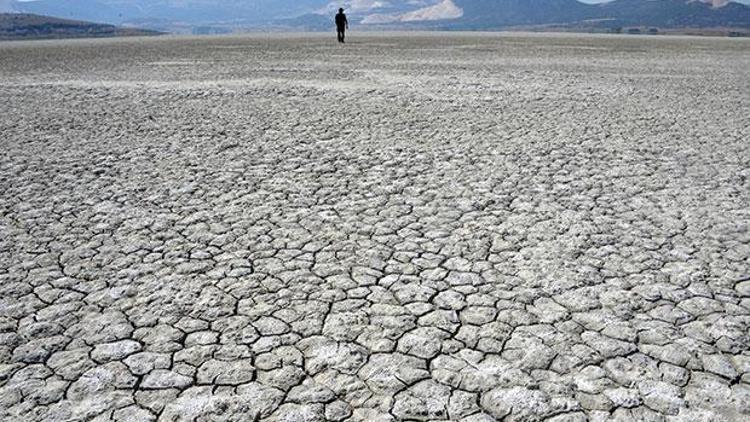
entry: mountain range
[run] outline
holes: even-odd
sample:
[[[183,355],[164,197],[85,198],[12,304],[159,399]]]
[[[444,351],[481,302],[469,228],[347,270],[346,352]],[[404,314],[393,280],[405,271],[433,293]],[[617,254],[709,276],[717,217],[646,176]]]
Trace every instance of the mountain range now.
[[[462,18],[450,24],[453,28],[464,29],[491,29],[511,26],[556,25],[586,25],[612,27],[635,26],[645,26],[665,28],[707,27],[727,27],[750,28],[750,7],[736,2],[728,2],[718,7],[708,2],[693,0],[617,0],[595,5],[582,3],[575,0],[455,0],[456,4],[464,10]]]
[[[577,0],[353,0],[333,2],[329,0],[36,0],[30,1],[0,0],[0,12],[30,13],[120,25],[126,25],[165,29],[172,27],[193,27],[209,25],[234,28],[285,28],[330,29],[332,15],[339,6],[346,7],[351,23],[370,27],[425,28],[456,30],[484,30],[551,25],[558,26],[622,27],[635,26],[666,28],[715,28],[719,27],[750,29],[750,6],[726,0],[615,0],[599,4],[584,3]]]
[[[132,28],[123,28],[108,24],[102,24],[29,14],[15,13],[0,13],[0,40],[41,39],[64,38],[95,37],[147,36],[159,35],[159,32]]]

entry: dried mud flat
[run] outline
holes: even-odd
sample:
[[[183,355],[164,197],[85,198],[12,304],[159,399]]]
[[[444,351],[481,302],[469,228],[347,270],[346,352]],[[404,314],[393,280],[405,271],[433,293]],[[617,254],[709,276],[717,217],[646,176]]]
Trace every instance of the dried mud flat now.
[[[345,47],[328,37],[295,35],[0,43],[0,419],[17,421],[126,420],[463,420],[467,421],[748,420],[750,409],[750,42],[724,39],[510,35],[354,35]]]

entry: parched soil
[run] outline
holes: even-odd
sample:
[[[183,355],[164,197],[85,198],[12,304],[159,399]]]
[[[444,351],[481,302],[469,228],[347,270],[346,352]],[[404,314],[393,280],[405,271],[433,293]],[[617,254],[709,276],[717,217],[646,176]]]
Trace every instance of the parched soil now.
[[[742,421],[750,415],[750,40],[700,38],[503,34],[351,34],[348,45],[338,45],[334,36],[284,34],[187,38],[180,37],[0,43],[0,419],[9,421],[134,420],[269,420]]]

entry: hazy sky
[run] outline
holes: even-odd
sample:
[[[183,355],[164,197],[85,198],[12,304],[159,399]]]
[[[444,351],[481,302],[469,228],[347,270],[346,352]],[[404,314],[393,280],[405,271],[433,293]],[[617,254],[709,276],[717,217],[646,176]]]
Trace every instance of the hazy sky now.
[[[586,3],[601,3],[606,2],[612,0],[577,0]],[[733,1],[741,3],[750,4],[750,0],[731,0]],[[20,1],[35,1],[33,0],[17,0]],[[709,1],[711,0],[707,0],[707,2]],[[724,0],[722,1],[726,1],[728,0]],[[303,1],[305,0],[300,0]]]

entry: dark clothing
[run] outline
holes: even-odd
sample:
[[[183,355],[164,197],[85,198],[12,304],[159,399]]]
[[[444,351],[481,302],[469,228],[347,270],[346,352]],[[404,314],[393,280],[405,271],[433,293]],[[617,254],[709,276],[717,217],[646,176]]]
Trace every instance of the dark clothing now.
[[[345,14],[340,11],[335,17],[335,21],[337,29],[337,34],[338,40],[341,44],[345,42],[345,32],[348,27],[348,22],[347,18]]]
[[[338,13],[335,17],[335,24],[336,22],[337,29],[344,29],[348,27],[348,23],[346,15],[343,13]]]

